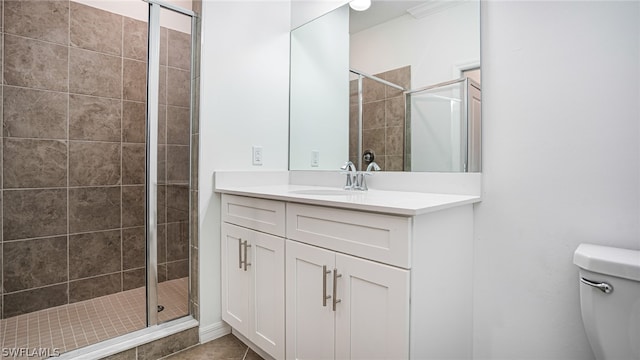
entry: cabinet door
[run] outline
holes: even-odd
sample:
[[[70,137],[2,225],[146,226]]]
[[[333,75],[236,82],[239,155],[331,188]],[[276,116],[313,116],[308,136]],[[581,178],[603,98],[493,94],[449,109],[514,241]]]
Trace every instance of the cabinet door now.
[[[223,223],[222,228],[222,319],[235,329],[245,336],[249,336],[249,292],[250,272],[242,267],[241,260],[245,254],[241,245],[242,241],[248,241],[251,236],[251,231],[247,229],[225,223]]]
[[[341,276],[337,278],[337,297],[339,301],[336,312],[336,359],[409,359],[409,308],[410,276],[409,271],[341,254],[336,254],[336,268]]]
[[[258,232],[252,232],[251,246],[248,250],[253,277],[251,284],[251,311],[250,332],[248,336],[251,341],[276,359],[284,359],[285,317],[285,278],[284,239]]]
[[[287,359],[334,359],[334,313],[332,309],[332,298],[326,299],[326,304],[323,303],[324,293],[331,296],[332,290],[332,283],[331,273],[324,273],[323,266],[330,272],[334,269],[336,253],[322,249],[286,240],[286,337]]]

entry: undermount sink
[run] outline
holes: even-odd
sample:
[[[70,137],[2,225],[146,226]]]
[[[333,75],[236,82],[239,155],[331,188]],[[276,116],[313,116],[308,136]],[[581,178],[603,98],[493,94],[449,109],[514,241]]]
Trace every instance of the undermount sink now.
[[[351,191],[336,189],[303,189],[301,190],[292,190],[288,192],[301,195],[311,195],[332,196],[340,196],[351,195],[354,193]]]

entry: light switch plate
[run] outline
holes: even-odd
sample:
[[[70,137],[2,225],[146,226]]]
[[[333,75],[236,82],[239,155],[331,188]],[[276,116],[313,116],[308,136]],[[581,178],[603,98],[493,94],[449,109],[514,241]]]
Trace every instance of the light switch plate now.
[[[311,155],[311,167],[318,167],[320,159],[319,158],[320,155],[318,150],[312,150]]]

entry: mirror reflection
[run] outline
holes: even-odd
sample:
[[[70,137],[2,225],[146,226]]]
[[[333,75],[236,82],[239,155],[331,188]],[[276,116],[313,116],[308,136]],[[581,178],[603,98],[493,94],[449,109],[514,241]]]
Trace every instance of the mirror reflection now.
[[[443,172],[480,171],[480,124],[481,88],[480,84],[479,1],[374,1],[367,11],[355,11],[345,5],[293,30],[291,36],[290,170],[335,170],[349,159],[360,169],[365,170],[374,162],[384,171],[438,171]]]

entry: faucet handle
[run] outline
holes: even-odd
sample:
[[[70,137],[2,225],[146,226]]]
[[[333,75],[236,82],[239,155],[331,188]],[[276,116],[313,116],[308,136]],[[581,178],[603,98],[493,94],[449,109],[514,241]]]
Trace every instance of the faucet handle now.
[[[355,188],[356,186],[357,181],[356,170],[355,166],[352,161],[348,161],[344,163],[345,164],[339,168],[343,171],[341,171],[341,174],[345,174],[347,175],[346,184],[344,188],[346,190],[351,190]]]
[[[359,190],[363,191],[367,191],[368,189],[366,182],[366,176],[372,176],[373,174],[372,172],[366,171],[362,171],[357,173],[356,189]]]

